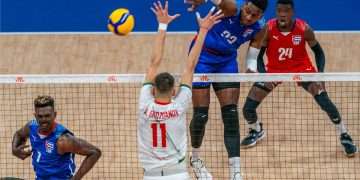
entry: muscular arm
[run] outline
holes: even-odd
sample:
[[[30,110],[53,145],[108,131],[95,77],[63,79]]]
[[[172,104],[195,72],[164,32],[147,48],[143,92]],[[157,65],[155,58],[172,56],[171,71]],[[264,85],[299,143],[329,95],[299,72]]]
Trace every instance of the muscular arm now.
[[[161,60],[163,56],[164,46],[165,42],[166,32],[165,30],[159,30],[158,34],[156,35],[155,42],[153,46],[154,48],[153,52],[151,56],[150,64],[148,67],[147,72],[145,78],[145,82],[149,82],[153,83],[158,70],[159,65],[160,67]]]
[[[24,150],[29,147],[29,145],[25,145],[28,137],[29,137],[30,131],[29,127],[29,123],[28,122],[25,126],[16,131],[13,137],[12,144],[12,154],[17,157],[23,160],[32,154],[30,150]]]
[[[101,155],[101,153],[100,149],[91,144],[84,140],[79,138],[77,138],[68,133],[66,133],[59,138],[57,142],[57,150],[59,154],[69,153],[73,153],[81,155],[86,156],[79,169],[76,173],[73,178],[73,180],[78,180],[82,178],[95,164],[97,162]]]
[[[215,8],[212,8],[208,14],[207,15],[207,16],[202,19],[198,13],[197,14],[197,18],[199,26],[199,33],[195,43],[188,56],[185,69],[182,75],[181,76],[181,83],[189,86],[190,87],[192,86],[192,82],[193,78],[194,70],[199,58],[201,50],[203,45],[208,31],[212,28],[214,24],[218,23],[220,20],[224,15],[219,11],[215,13],[213,13]]]
[[[248,51],[246,59],[247,72],[256,72],[258,68],[257,62],[259,61],[260,49],[263,45],[264,47],[264,40],[267,40],[267,26],[264,26],[262,30],[258,32],[255,36],[250,42]],[[265,46],[266,48],[266,45]]]
[[[266,71],[263,57],[266,51],[267,47],[261,47],[259,54],[257,58],[257,69],[259,73],[266,73]]]
[[[199,33],[197,37],[196,41],[192,49],[191,50],[187,59],[187,63],[184,71],[182,75],[181,76],[181,84],[184,84],[190,87],[192,87],[192,83],[194,71],[196,65],[198,61],[203,44],[208,30],[203,28],[200,28]]]
[[[316,40],[315,35],[313,31],[310,26],[307,26],[305,32],[304,36],[307,43],[308,43],[315,55],[315,59],[317,68],[319,72],[324,72],[325,64],[325,55],[323,50],[319,42]]]
[[[152,53],[149,67],[148,67],[145,79],[146,82],[154,82],[155,76],[157,75],[157,71],[163,57],[164,46],[165,42],[166,32],[166,28],[164,29],[159,28],[158,34],[157,35],[155,39],[154,48],[153,52]],[[159,23],[166,26],[170,23],[175,19],[180,16],[180,14],[170,15],[168,13],[168,2],[166,1],[164,9],[162,5],[158,0],[158,3],[154,3],[152,8],[151,9],[156,16]]]

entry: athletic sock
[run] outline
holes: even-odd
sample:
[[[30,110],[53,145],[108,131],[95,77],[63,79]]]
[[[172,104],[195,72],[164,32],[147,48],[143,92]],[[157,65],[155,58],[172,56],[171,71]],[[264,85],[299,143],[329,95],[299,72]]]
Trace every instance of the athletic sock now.
[[[340,123],[335,125],[337,133],[339,136],[344,133],[347,133],[347,130],[344,124],[342,123],[344,122],[340,122]]]
[[[232,157],[230,158],[229,159],[229,165],[230,175],[237,173],[240,173],[240,157]]]
[[[262,131],[261,130],[260,122],[258,120],[256,123],[250,124],[248,126],[249,128],[257,131],[258,132]]]
[[[199,159],[200,153],[200,148],[192,148],[192,159],[195,160]]]

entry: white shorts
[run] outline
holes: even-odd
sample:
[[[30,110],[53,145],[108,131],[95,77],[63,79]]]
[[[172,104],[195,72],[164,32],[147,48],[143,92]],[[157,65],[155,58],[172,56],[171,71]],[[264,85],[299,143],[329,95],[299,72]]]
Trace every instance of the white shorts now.
[[[190,180],[190,177],[188,173],[186,171],[185,173],[181,173],[172,175],[164,176],[144,176],[144,180]]]
[[[191,179],[187,171],[186,162],[186,160],[183,161],[170,167],[162,168],[158,168],[150,170],[144,172],[144,180],[189,180]]]

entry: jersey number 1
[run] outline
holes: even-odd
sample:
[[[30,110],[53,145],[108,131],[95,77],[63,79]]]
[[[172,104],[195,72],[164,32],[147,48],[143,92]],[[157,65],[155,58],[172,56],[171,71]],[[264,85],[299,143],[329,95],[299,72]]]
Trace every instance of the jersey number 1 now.
[[[165,148],[167,146],[166,141],[166,127],[165,123],[152,123],[151,125],[152,131],[153,148],[154,147],[158,147],[158,129],[160,128],[161,134],[161,147]],[[159,128],[158,127],[159,125]]]
[[[291,59],[293,54],[293,48],[280,48],[278,49],[279,55],[279,61],[283,61],[287,59]]]

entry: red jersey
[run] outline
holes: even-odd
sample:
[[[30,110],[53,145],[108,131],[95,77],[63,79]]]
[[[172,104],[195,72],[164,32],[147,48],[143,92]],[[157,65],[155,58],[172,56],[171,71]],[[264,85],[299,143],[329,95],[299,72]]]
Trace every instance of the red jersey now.
[[[291,32],[280,32],[277,26],[277,19],[272,19],[267,23],[268,29],[268,41],[266,54],[268,59],[267,72],[272,73],[290,73],[313,72],[317,72],[312,64],[306,49],[306,43],[304,35],[306,28],[306,22],[300,19],[296,19],[294,26]]]

